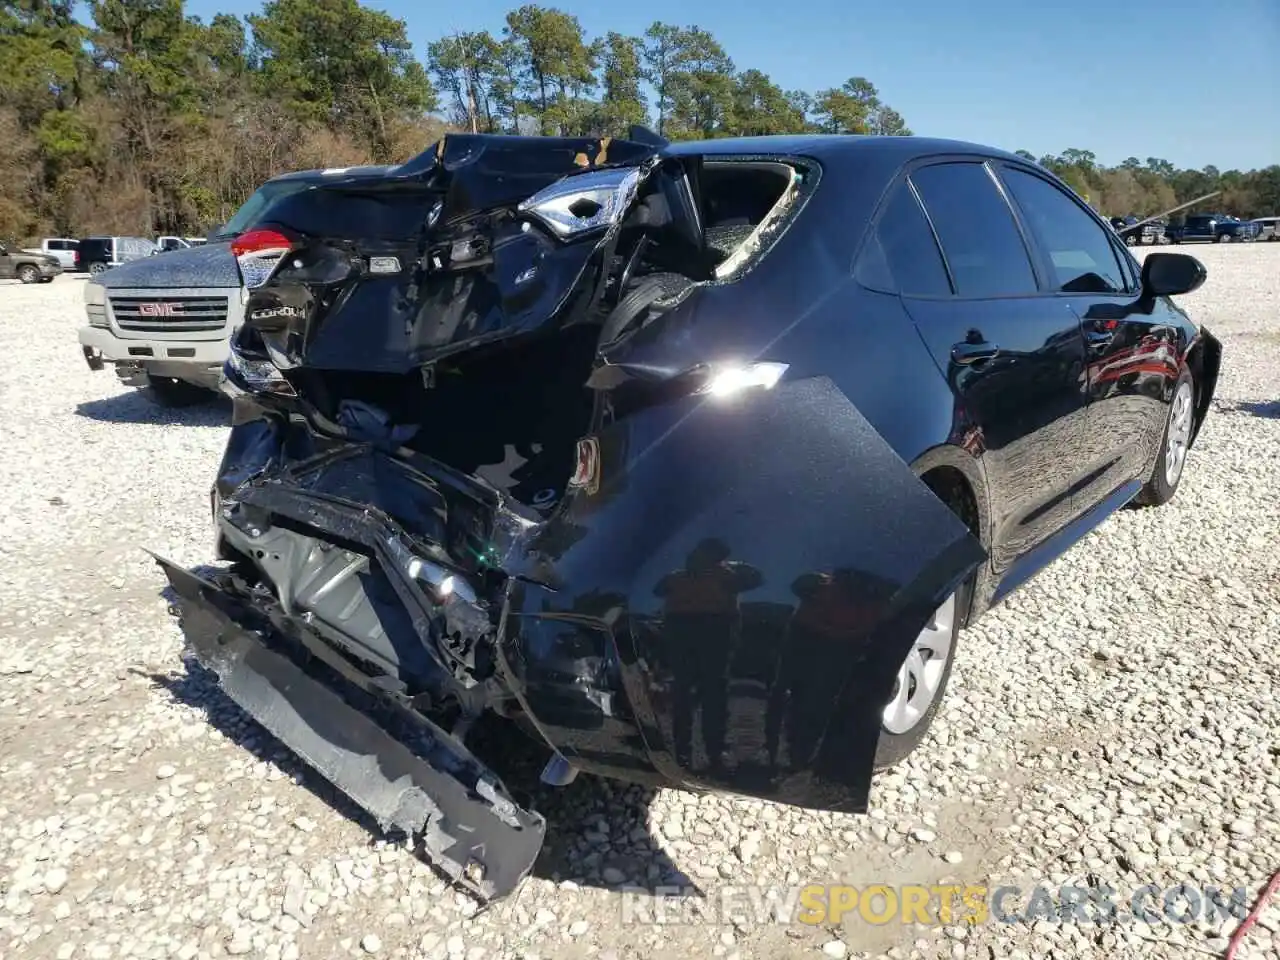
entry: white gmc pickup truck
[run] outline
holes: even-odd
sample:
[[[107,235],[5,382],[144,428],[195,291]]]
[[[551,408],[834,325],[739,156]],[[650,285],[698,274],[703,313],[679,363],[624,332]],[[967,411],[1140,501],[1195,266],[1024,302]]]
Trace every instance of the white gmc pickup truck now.
[[[88,324],[79,330],[79,342],[91,370],[100,370],[110,363],[123,384],[150,388],[155,401],[166,406],[181,406],[206,399],[208,390],[216,390],[232,332],[242,321],[246,295],[229,242],[221,242],[122,265],[86,283],[84,293]]]
[[[92,277],[83,288],[88,324],[79,329],[79,341],[87,364],[95,371],[112,364],[119,379],[127,385],[148,388],[155,401],[164,406],[182,406],[206,400],[209,390],[217,390],[231,335],[242,322],[247,295],[231,241],[257,225],[274,200],[340,174],[375,174],[389,167],[356,167],[327,170],[311,170],[281,175],[262,185],[227,223],[211,232],[208,243],[125,263]]]

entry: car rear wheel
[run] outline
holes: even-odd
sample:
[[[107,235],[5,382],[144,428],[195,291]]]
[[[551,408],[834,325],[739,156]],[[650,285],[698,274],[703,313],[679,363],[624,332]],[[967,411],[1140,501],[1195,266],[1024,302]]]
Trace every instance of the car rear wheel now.
[[[17,275],[19,280],[25,284],[31,284],[36,282],[39,278],[39,272],[34,266],[24,265],[18,268]]]
[[[99,262],[94,262],[89,264],[88,269],[88,274],[95,276],[102,274],[107,268],[105,263]]]
[[[923,739],[939,709],[952,671],[960,624],[972,594],[972,578],[943,601],[917,636],[895,679],[892,697],[884,709],[875,758],[875,769],[882,770],[897,764],[915,749]]]
[[[1177,381],[1169,407],[1163,437],[1150,476],[1135,500],[1136,504],[1144,506],[1159,506],[1171,500],[1177,491],[1184,469],[1195,421],[1195,388],[1190,371],[1184,367]]]
[[[212,398],[213,394],[204,388],[170,377],[149,376],[148,389],[153,400],[160,406],[169,408],[184,407],[206,402]]]

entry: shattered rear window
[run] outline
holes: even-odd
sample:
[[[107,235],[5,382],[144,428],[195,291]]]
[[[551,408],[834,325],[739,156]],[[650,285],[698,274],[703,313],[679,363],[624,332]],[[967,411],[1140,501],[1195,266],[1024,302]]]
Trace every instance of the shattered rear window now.
[[[706,243],[723,257],[714,269],[714,280],[723,282],[735,279],[761,258],[799,211],[818,181],[818,169],[813,162],[781,157],[755,157],[741,159],[708,161],[704,164],[702,209]]]

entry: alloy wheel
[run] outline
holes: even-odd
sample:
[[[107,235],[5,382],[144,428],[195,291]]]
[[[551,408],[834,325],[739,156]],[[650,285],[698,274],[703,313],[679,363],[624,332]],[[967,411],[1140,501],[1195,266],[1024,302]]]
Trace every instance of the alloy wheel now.
[[[1184,381],[1178,385],[1170,409],[1169,422],[1166,434],[1165,467],[1165,479],[1170,488],[1177,484],[1184,466],[1191,433],[1193,417],[1192,389],[1190,383]]]
[[[882,714],[882,726],[888,733],[898,735],[908,733],[923,719],[938,696],[945,676],[948,659],[952,656],[957,599],[953,592],[935,611],[930,620],[919,633],[912,648],[899,670],[892,697]]]

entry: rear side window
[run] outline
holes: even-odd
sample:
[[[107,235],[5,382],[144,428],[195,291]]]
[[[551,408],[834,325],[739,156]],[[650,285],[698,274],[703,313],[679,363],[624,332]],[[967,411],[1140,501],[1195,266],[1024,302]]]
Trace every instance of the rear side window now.
[[[855,273],[860,283],[872,289],[912,296],[949,296],[952,291],[943,262],[931,229],[909,184],[903,183],[895,187],[892,195],[881,211],[875,227],[861,253]]]
[[[911,177],[936,231],[958,295],[973,298],[1026,295],[1038,293],[1034,271],[1011,210],[984,165],[970,161],[927,166],[914,172]]]
[[[1056,291],[1068,293],[1123,293],[1128,286],[1107,231],[1090,217],[1075,201],[1059,188],[1041,177],[1018,169],[1004,169],[1002,176],[1039,246],[1049,260]]]

